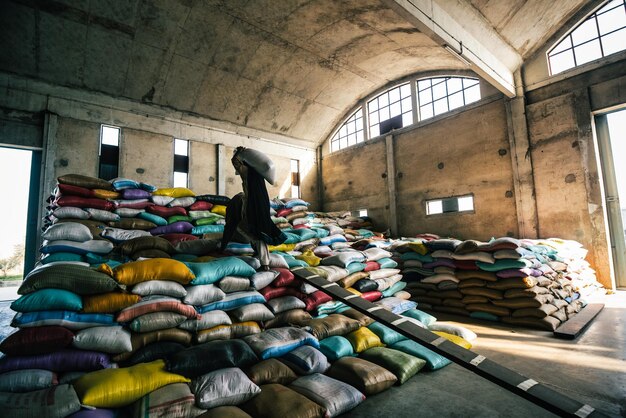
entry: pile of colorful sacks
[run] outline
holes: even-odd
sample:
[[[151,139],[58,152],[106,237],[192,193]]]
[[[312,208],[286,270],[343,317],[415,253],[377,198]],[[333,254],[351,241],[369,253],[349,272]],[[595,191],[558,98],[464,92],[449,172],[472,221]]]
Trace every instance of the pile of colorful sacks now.
[[[436,321],[435,317],[417,309],[398,266],[401,254],[392,249],[393,243],[367,229],[368,220],[308,212],[308,204],[300,199],[272,200],[272,218],[288,237],[287,243],[271,248],[271,271],[262,271],[248,244],[234,242],[225,249],[218,248],[228,198],[221,196],[197,196],[186,188],[160,189],[125,178],[108,181],[76,175],[62,176],[50,207],[39,264],[25,279],[12,306],[16,331],[0,343],[0,403],[6,416],[87,417],[137,416],[216,417],[330,417],[339,415],[361,404],[366,397],[403,383],[421,370],[438,370],[450,361],[302,282],[293,273],[292,269],[305,268],[468,349],[476,335],[464,328]]]
[[[403,279],[408,282],[407,290],[424,310],[449,313],[549,330],[554,330],[585,306],[584,298],[602,291],[602,286],[596,280],[595,272],[585,260],[586,250],[577,242],[558,239],[534,240],[503,237],[486,242],[471,240],[462,241],[429,234],[424,234],[414,239],[394,242],[395,250],[401,252]]]

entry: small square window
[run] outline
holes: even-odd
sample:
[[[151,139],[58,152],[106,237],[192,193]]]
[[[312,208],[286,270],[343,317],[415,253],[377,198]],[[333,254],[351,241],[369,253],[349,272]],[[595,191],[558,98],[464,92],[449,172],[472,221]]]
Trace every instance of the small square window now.
[[[188,173],[180,172],[174,172],[174,182],[173,187],[188,187]]]
[[[174,142],[174,151],[175,155],[186,156],[188,156],[189,141],[180,139],[175,139]]]
[[[115,146],[119,146],[120,128],[109,126],[102,125],[101,130],[101,144]]]

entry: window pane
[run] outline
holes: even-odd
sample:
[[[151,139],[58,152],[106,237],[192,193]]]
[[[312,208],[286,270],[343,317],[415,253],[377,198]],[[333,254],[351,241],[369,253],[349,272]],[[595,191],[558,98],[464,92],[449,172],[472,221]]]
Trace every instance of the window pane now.
[[[623,0],[614,0],[610,2],[602,8],[598,10],[597,14],[600,14],[613,8],[617,6],[618,4],[623,3]]]
[[[466,196],[464,197],[459,197],[458,200],[458,210],[461,211],[470,211],[474,210],[473,200],[473,196]]]
[[[626,26],[626,9],[623,7],[618,7],[598,16],[598,23],[600,30],[600,34],[603,35],[607,33],[621,28]]]
[[[551,74],[556,74],[562,72],[575,66],[573,52],[570,50],[550,57],[550,64]]]
[[[375,125],[370,128],[370,138],[373,138],[379,136],[380,132],[379,127],[379,125]]]
[[[438,214],[444,213],[443,212],[443,204],[442,200],[434,200],[432,201],[428,201],[427,204],[427,215]]]
[[[363,131],[362,130],[357,132],[357,142],[359,143],[364,141]]]
[[[342,149],[346,147],[347,147],[347,138],[345,137],[340,139],[340,148],[342,148]]]
[[[435,115],[438,115],[444,113],[448,111],[448,106],[446,98],[444,98],[434,102],[434,109]]]
[[[401,114],[402,113],[401,110],[400,102],[396,102],[390,106],[390,117],[393,117]]]
[[[470,88],[466,90],[465,91],[465,103],[466,105],[480,100],[481,96],[480,95],[480,87],[481,86],[477,85],[475,86]]]
[[[297,160],[291,160],[291,172],[293,173],[295,172],[296,174],[299,170],[299,161]]]
[[[175,139],[174,142],[174,153],[177,155],[188,156],[188,141],[179,139]]]
[[[331,141],[331,152],[333,152],[339,149],[338,141]]]
[[[450,110],[451,110],[464,106],[463,93],[464,92],[460,91],[457,93],[453,94],[449,96],[449,106]]]
[[[347,126],[347,133],[350,134],[354,133],[355,131],[355,124],[352,122],[350,122]]]
[[[432,105],[428,104],[430,105],[422,106],[420,108],[420,116],[422,120],[430,118],[434,116],[433,114]]]
[[[577,65],[581,65],[588,62],[595,60],[602,57],[599,40],[596,39],[590,42],[580,46],[574,48],[576,59]]]
[[[119,146],[119,137],[120,129],[115,127],[102,126],[102,134],[101,143],[105,145]]]
[[[571,37],[569,35],[559,43],[550,53],[550,55],[553,55],[560,52],[564,51],[564,50],[572,47],[571,41]]]
[[[446,86],[445,82],[441,82],[433,86],[433,90],[432,88],[433,94],[433,99],[436,100],[440,98],[445,97],[446,93]]]
[[[412,96],[411,95],[411,91],[410,84],[406,84],[402,86],[401,85],[400,89],[401,97],[403,98]]]
[[[405,112],[406,112],[412,109],[412,102],[411,97],[407,97],[401,101],[402,111]]]
[[[385,93],[378,97],[378,99],[379,107],[381,108],[388,105],[389,103],[389,98],[387,93]]]
[[[347,137],[348,142],[348,146],[355,145],[356,143],[356,135],[354,134],[352,134]]]
[[[391,103],[398,102],[400,99],[400,89],[398,88],[392,89],[394,90],[389,91],[389,103]]]
[[[412,112],[407,112],[402,115],[402,118],[403,126],[408,126],[412,124],[413,124],[413,116]]]
[[[448,85],[448,94],[452,94],[459,91],[463,88],[462,83],[462,79],[458,78],[451,78],[447,81]]]
[[[374,125],[375,124],[379,123],[379,116],[378,112],[375,112],[370,115],[370,126]]]
[[[572,38],[574,45],[578,45],[587,41],[598,37],[597,29],[596,25],[595,18],[591,17],[583,23],[571,33]]]
[[[187,181],[188,177],[187,173],[178,172],[174,172],[174,187],[187,187],[188,185]]]
[[[606,35],[602,37],[602,44],[605,57],[606,56],[626,49],[626,28],[616,32]]]
[[[432,102],[432,90],[429,88],[424,90],[419,93],[419,100],[420,104],[426,104]]]
[[[385,108],[380,110],[380,120],[381,122],[389,119],[390,117],[389,111],[389,107],[385,107]]]
[[[373,99],[372,101],[368,102],[368,112],[371,113],[378,110],[379,109],[378,104],[378,99]]]
[[[431,80],[429,79],[425,79],[427,80],[422,80],[418,81],[418,91],[420,91],[429,88],[431,85]]]
[[[347,134],[347,127],[348,126],[344,125],[340,128],[339,135],[341,137],[345,137]]]
[[[291,188],[291,197],[294,198],[299,198],[299,186],[295,185],[292,185]]]

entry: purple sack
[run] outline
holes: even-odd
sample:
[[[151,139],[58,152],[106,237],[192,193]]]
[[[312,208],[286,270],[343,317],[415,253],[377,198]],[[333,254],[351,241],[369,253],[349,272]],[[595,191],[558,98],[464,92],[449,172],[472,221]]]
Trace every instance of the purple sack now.
[[[432,262],[423,264],[423,268],[431,269],[432,268],[439,267],[443,267],[456,268],[456,266],[453,260],[444,258],[440,258],[438,259],[437,259]]]
[[[92,410],[82,410],[68,416],[67,418],[113,418],[117,415],[115,411],[108,409],[96,409]]]
[[[151,197],[151,193],[141,189],[134,189],[130,188],[132,189],[125,189],[121,191],[122,197],[124,199],[130,200],[139,199],[144,199],[149,198]]]
[[[55,372],[82,371],[93,371],[110,367],[111,364],[109,355],[101,352],[89,351],[74,349],[64,349],[58,351],[46,354],[30,356],[8,356],[0,359],[0,373],[16,370],[29,369],[40,369],[49,370]]]
[[[541,271],[531,268],[523,268],[521,269],[511,269],[501,270],[496,272],[496,276],[500,278],[506,278],[525,277],[530,276],[537,277],[543,274]]]
[[[175,222],[171,224],[154,228],[149,231],[152,235],[160,235],[174,233],[187,233],[193,229],[193,225],[191,223],[183,221],[178,221],[180,222]]]

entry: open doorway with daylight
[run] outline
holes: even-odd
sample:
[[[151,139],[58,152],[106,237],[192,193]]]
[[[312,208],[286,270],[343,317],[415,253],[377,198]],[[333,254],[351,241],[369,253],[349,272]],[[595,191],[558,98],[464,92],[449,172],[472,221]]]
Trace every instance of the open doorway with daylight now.
[[[610,239],[610,245],[615,275],[615,283],[617,288],[626,289],[626,157],[626,107],[619,110],[596,115],[595,120],[598,145],[604,183],[604,194]]]
[[[30,271],[35,258],[27,256],[29,252],[24,249],[33,247],[27,241],[27,235],[36,234],[38,212],[32,208],[37,209],[39,176],[36,174],[34,196],[30,196],[32,190],[31,179],[32,167],[39,173],[41,152],[14,148],[0,147],[0,188],[5,203],[0,206],[0,290],[7,287],[17,286],[21,283],[25,270]]]

